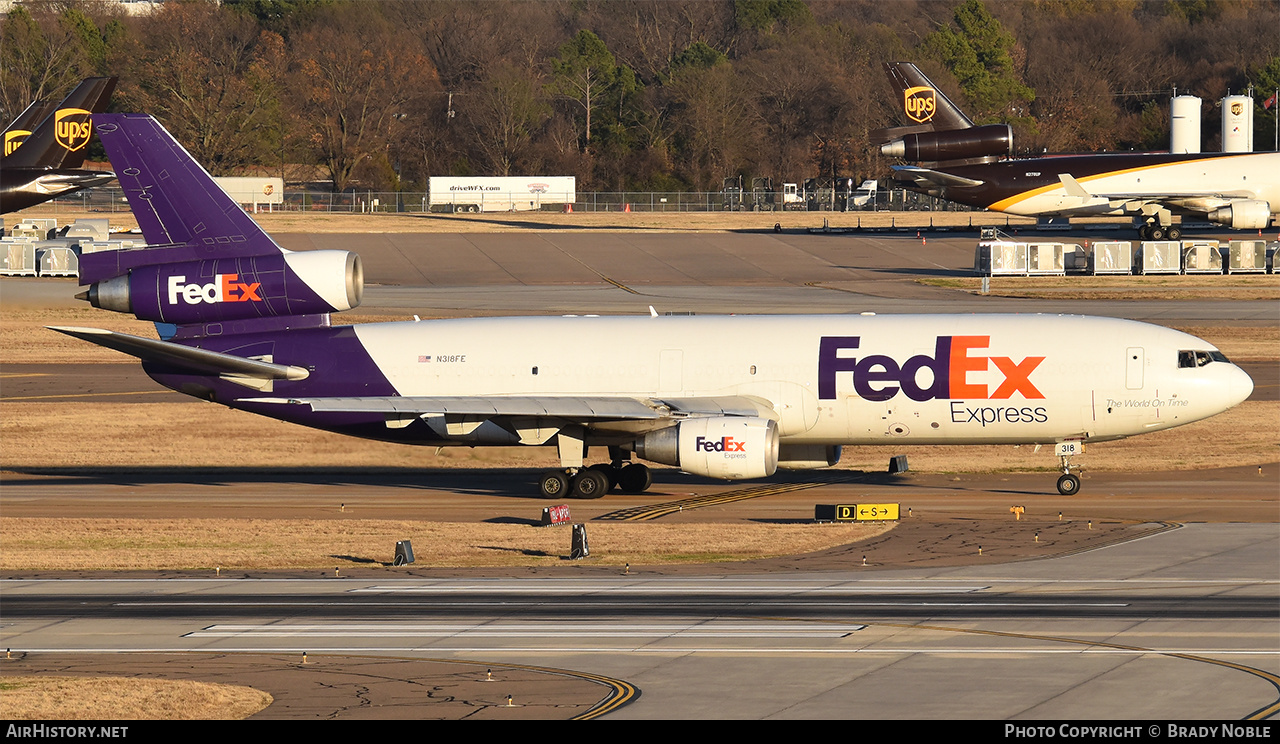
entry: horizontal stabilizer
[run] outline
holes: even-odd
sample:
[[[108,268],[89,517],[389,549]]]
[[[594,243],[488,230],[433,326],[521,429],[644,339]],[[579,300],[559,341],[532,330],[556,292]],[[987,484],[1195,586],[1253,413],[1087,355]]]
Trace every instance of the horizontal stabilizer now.
[[[948,173],[915,166],[893,166],[895,180],[904,181],[911,181],[924,188],[931,187],[940,188],[963,187],[973,187],[982,185],[985,181],[972,179]]]
[[[77,327],[58,327],[50,326],[49,329],[136,357],[147,362],[154,362],[205,374],[227,375],[262,380],[301,380],[307,378],[310,372],[300,367],[278,364],[195,348],[175,343],[139,337],[101,329]]]

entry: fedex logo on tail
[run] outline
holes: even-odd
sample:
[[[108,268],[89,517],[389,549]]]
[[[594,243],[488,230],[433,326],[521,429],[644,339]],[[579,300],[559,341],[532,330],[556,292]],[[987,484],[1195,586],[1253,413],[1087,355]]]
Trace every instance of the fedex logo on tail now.
[[[216,274],[213,282],[201,285],[195,283],[187,284],[185,275],[170,276],[168,280],[168,301],[170,305],[177,305],[180,296],[188,305],[204,303],[210,304],[233,302],[262,301],[259,295],[260,283],[240,283],[238,274]]]
[[[1045,398],[1029,377],[1046,357],[1026,357],[1016,363],[1012,358],[985,356],[978,351],[989,346],[990,336],[938,336],[933,356],[921,354],[900,362],[886,355],[840,356],[841,351],[859,348],[860,337],[822,337],[820,341],[818,375],[819,399],[836,399],[837,374],[851,373],[855,393],[864,400],[883,401],[891,399],[901,392],[914,401],[942,399],[1009,399],[1016,393],[1027,399]],[[986,382],[971,381],[970,374],[986,372],[993,365],[1005,378],[992,390]],[[927,369],[929,373],[922,384],[920,372]]]

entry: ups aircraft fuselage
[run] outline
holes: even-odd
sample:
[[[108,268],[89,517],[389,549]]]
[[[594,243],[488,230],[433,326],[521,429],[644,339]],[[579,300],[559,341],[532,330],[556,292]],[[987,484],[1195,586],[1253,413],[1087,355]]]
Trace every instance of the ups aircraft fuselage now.
[[[947,167],[946,174],[982,182],[973,186],[955,183],[937,187],[938,195],[953,201],[1017,215],[1070,214],[1122,215],[1134,211],[1129,203],[1159,197],[1162,202],[1192,213],[1206,214],[1237,199],[1280,204],[1280,153],[1228,154],[1106,153],[1003,160],[990,163]],[[1071,175],[1091,196],[1069,193],[1059,174]],[[904,167],[900,172],[907,176],[912,170]]]

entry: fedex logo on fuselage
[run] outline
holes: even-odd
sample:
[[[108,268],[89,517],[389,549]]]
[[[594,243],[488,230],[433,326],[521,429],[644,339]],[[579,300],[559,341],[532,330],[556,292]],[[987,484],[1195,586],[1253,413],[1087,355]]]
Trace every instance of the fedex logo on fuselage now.
[[[184,275],[171,276],[168,281],[168,303],[176,306],[180,297],[189,305],[204,303],[212,304],[226,302],[262,301],[258,293],[261,283],[239,283],[237,274],[216,274],[213,282],[205,284],[187,284]]]
[[[861,357],[839,355],[841,351],[859,348],[860,337],[821,337],[820,342],[818,372],[819,399],[836,399],[837,374],[852,373],[854,390],[859,397],[872,401],[887,401],[901,392],[914,401],[942,399],[1009,399],[1016,393],[1027,399],[1045,398],[1029,377],[1046,357],[1026,357],[1016,363],[1012,358],[986,356],[976,352],[989,346],[990,336],[938,336],[933,356],[921,354],[900,362],[889,356],[874,354]],[[970,374],[986,372],[992,364],[1004,375],[1004,381],[993,390],[984,382],[970,381]],[[921,371],[926,369],[930,372],[925,382],[921,382]]]
[[[699,435],[695,440],[695,449],[699,451],[712,452],[745,452],[745,441],[740,441],[736,440],[732,437],[723,437],[718,440],[710,440]]]

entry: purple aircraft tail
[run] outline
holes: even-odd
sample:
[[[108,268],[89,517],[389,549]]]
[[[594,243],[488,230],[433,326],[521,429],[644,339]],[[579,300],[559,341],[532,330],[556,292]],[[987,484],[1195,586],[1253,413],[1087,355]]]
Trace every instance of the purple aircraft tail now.
[[[93,117],[95,126],[149,246],[144,248],[87,253],[80,256],[80,283],[90,288],[79,296],[97,307],[133,314],[138,318],[176,327],[178,337],[221,335],[328,323],[328,313],[358,306],[363,292],[363,274],[359,257],[344,250],[290,252],[282,250],[153,117],[136,114],[106,114]]]
[[[250,256],[282,253],[281,249],[152,116],[138,114],[101,114],[94,117],[95,128],[107,151],[114,170],[147,242],[154,245],[167,244],[219,247],[218,256]]]

